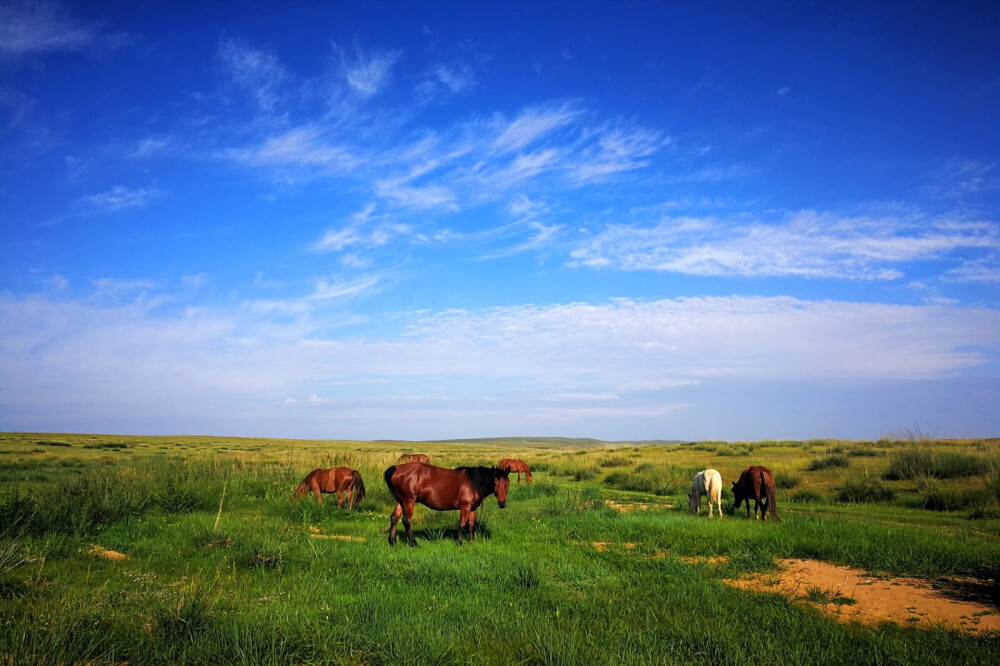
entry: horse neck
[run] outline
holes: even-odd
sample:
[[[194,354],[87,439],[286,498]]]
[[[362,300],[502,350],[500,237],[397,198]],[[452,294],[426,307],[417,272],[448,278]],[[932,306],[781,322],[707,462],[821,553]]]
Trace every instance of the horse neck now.
[[[472,485],[479,493],[479,501],[483,500],[487,497],[495,492],[494,477],[492,469],[481,467],[476,467],[472,468],[466,468],[466,473]]]

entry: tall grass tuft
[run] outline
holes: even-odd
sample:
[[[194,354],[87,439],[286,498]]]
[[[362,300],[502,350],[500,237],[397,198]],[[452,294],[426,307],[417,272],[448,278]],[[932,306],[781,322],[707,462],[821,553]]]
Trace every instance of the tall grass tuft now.
[[[920,447],[913,447],[894,452],[890,455],[888,467],[881,477],[886,480],[917,480],[923,478],[945,479],[980,475],[988,472],[989,466],[986,460],[977,456],[953,452],[939,452]]]
[[[836,500],[843,503],[863,504],[892,501],[896,496],[895,490],[884,485],[878,479],[870,477],[867,472],[863,474],[845,478],[837,493]]]
[[[818,471],[833,468],[845,468],[850,466],[850,459],[844,455],[836,454],[820,458],[815,459],[810,462],[807,467],[807,471]]]

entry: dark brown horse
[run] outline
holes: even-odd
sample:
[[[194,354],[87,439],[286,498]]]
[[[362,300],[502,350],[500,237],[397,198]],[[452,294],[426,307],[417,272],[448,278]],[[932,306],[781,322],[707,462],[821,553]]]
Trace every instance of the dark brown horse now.
[[[532,477],[530,469],[526,463],[518,459],[501,459],[496,467],[507,470],[510,473],[516,472],[518,476],[518,486],[521,481],[521,474],[525,473],[528,484],[532,483]]]
[[[360,472],[344,467],[330,469],[315,469],[306,476],[295,491],[294,496],[302,496],[311,492],[315,494],[318,502],[322,503],[321,493],[336,493],[338,498],[337,506],[341,508],[345,492],[350,510],[355,503],[360,504],[366,493]]]
[[[768,512],[776,520],[780,522],[776,509],[776,488],[772,473],[768,468],[761,466],[749,466],[742,471],[738,481],[733,482],[733,492],[735,499],[735,508],[738,509],[743,501],[746,501],[747,519],[750,514],[750,500],[754,499],[754,516],[756,520],[759,509],[761,519],[766,520]]]
[[[398,464],[413,462],[429,463],[429,459],[427,455],[418,453],[414,454],[405,454],[400,455],[396,462]]]
[[[486,497],[495,493],[500,509],[505,508],[509,480],[507,471],[488,467],[463,467],[449,469],[418,462],[390,466],[383,475],[390,493],[397,503],[392,513],[388,540],[390,545],[394,545],[396,541],[397,522],[401,516],[406,530],[409,546],[416,546],[411,524],[412,516],[416,501],[436,511],[460,510],[458,544],[462,545],[462,531],[467,525],[469,532],[469,541],[474,543],[475,512]]]

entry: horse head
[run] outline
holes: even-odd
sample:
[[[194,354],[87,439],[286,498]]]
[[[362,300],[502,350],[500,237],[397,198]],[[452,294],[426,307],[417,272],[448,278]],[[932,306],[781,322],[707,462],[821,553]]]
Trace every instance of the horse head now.
[[[732,490],[734,497],[735,502],[734,504],[734,508],[739,508],[744,498],[741,485],[740,487],[737,482],[732,482]]]
[[[494,490],[498,500],[498,504],[501,509],[506,507],[507,492],[509,485],[509,471],[495,467],[494,476]]]

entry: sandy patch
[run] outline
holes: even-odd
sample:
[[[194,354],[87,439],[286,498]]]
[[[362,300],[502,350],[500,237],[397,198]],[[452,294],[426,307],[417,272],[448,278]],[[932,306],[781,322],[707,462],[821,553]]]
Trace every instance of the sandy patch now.
[[[128,560],[128,556],[122,553],[115,551],[106,549],[98,545],[93,545],[89,553],[89,554],[106,559],[115,561]]]
[[[974,633],[1000,631],[1000,609],[979,600],[969,599],[969,590],[986,589],[991,583],[980,581],[941,579],[935,582],[911,578],[889,579],[874,578],[859,570],[812,560],[779,560],[782,571],[759,574],[723,582],[737,588],[762,592],[778,592],[797,602],[812,604],[825,613],[845,622],[858,622],[873,627],[885,622],[924,627],[938,626]]]

